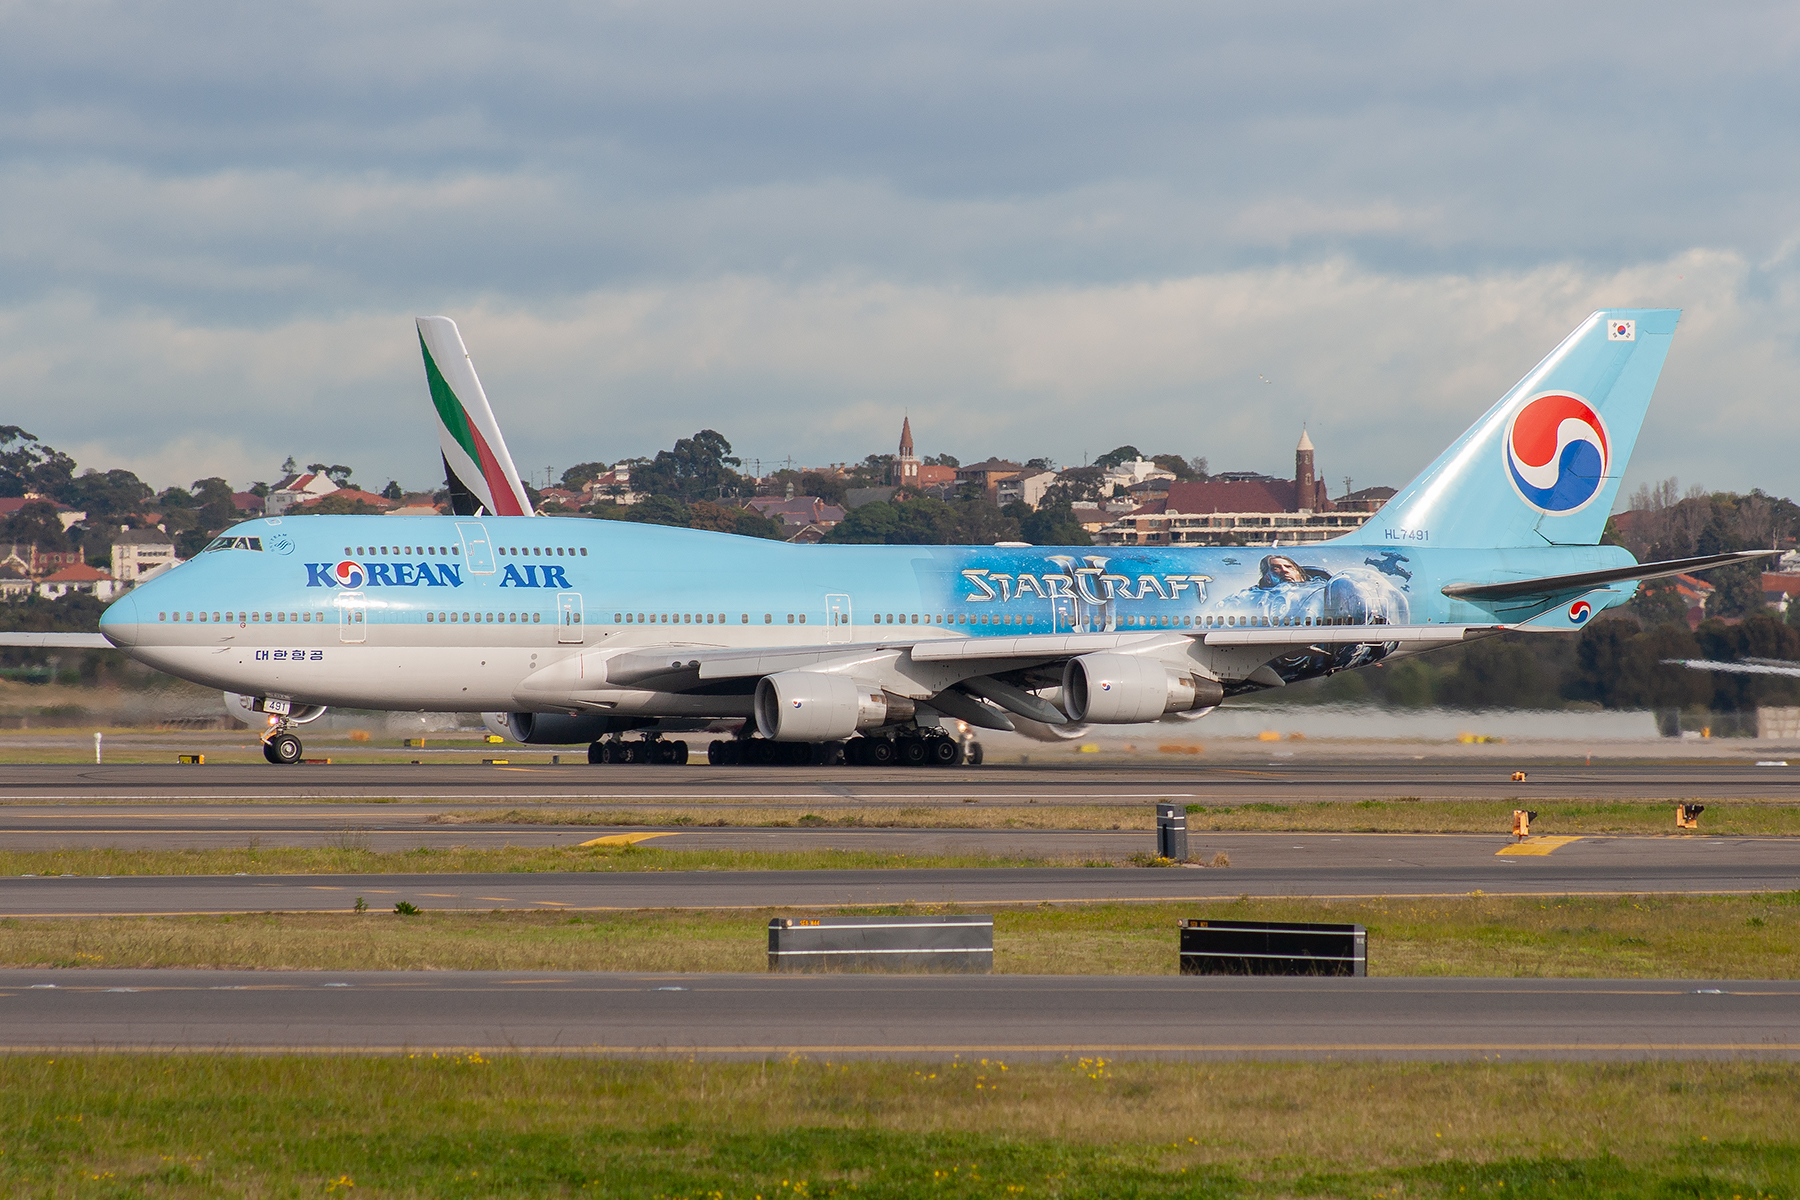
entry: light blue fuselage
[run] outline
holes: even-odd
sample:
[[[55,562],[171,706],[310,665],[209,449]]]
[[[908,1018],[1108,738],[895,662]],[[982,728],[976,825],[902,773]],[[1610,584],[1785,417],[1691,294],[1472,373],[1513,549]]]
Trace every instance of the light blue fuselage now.
[[[740,648],[1150,629],[1196,631],[1249,626],[1518,622],[1541,611],[1444,597],[1442,586],[1558,575],[1630,564],[1628,552],[1616,547],[1463,550],[1339,541],[1290,548],[1213,547],[800,546],[715,533],[584,518],[308,517],[251,520],[225,532],[217,548],[141,586],[105,611],[101,631],[139,658],[185,678],[235,692],[273,692],[303,703],[479,711],[508,708],[522,675],[575,653],[673,643]],[[1361,663],[1320,661],[1315,669],[1294,662],[1295,678]]]

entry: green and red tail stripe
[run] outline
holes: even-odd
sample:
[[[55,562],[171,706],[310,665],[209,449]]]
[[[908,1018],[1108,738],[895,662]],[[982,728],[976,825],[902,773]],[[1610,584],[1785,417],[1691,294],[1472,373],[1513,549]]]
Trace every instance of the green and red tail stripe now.
[[[454,321],[442,316],[416,319],[432,402],[438,418],[439,437],[453,509],[460,515],[472,515],[479,509],[494,515],[531,515],[532,507]]]

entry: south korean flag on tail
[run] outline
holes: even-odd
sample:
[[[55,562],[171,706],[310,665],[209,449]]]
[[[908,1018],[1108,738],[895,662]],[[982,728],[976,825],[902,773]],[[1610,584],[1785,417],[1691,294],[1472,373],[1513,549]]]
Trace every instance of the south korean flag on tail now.
[[[1616,342],[1635,342],[1635,319],[1614,319],[1608,322],[1608,340]]]

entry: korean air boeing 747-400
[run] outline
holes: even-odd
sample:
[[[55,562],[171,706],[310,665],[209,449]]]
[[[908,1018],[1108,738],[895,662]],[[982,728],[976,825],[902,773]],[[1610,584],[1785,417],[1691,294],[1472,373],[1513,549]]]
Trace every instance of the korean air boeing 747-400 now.
[[[504,713],[507,731],[523,742],[590,743],[590,761],[685,759],[685,746],[659,734],[721,720],[742,721],[745,735],[715,743],[715,761],[823,761],[957,763],[962,745],[939,730],[944,719],[1005,730],[1015,717],[1038,723],[1132,723],[1206,712],[1225,699],[1509,630],[1570,631],[1631,597],[1637,582],[1755,557],[1738,553],[1639,565],[1624,548],[1598,544],[1678,321],[1673,309],[1595,312],[1357,533],[1296,548],[798,545],[642,524],[530,515],[477,420],[456,421],[479,386],[448,321],[421,320],[421,342],[452,475],[482,500],[467,517],[308,516],[255,519],[226,530],[202,555],[130,591],[103,614],[107,642],[159,670],[231,693],[270,722],[264,745],[270,762],[296,762],[302,751],[295,727],[327,706]]]

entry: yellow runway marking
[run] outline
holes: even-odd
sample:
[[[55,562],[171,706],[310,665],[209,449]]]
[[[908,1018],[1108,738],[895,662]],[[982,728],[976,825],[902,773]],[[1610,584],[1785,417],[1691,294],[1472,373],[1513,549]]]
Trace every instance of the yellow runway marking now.
[[[642,832],[610,835],[578,843],[578,847],[619,846],[626,846],[654,838],[673,835],[665,832]]]
[[[1507,846],[1496,852],[1497,855],[1544,856],[1565,845],[1580,840],[1580,836],[1533,836],[1515,844]]]

